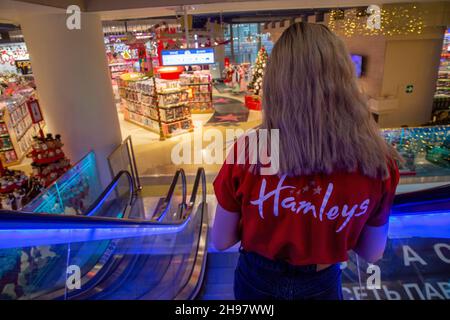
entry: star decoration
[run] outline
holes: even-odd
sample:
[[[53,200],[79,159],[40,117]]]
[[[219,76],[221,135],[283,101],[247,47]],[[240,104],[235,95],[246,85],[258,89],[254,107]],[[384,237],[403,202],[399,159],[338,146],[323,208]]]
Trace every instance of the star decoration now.
[[[314,188],[314,194],[320,194],[322,189],[321,188],[320,186],[316,186],[318,187]]]
[[[236,115],[232,114],[226,114],[228,115],[216,116],[216,118],[220,121],[224,121],[239,122],[239,121]]]
[[[310,187],[306,186],[302,188],[303,192],[306,192],[310,189],[308,188]]]

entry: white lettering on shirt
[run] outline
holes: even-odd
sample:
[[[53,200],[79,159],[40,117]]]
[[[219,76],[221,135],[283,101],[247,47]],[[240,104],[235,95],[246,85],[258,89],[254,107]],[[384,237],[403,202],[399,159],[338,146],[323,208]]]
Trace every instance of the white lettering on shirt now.
[[[317,212],[316,206],[310,201],[303,200],[299,201],[294,197],[292,195],[294,191],[290,192],[292,196],[286,197],[281,199],[281,191],[287,189],[297,189],[296,187],[288,185],[282,186],[286,178],[286,175],[282,175],[275,189],[266,193],[267,183],[266,179],[263,178],[261,185],[258,199],[250,201],[251,204],[258,206],[258,211],[261,218],[264,219],[263,207],[266,201],[273,197],[273,213],[277,218],[279,215],[279,204],[283,208],[289,210],[295,214],[299,214],[301,211],[305,215],[310,212],[314,218],[322,222],[324,214],[328,220],[334,220],[340,216],[345,219],[341,224],[337,226],[336,233],[338,233],[342,231],[354,217],[358,217],[363,215],[367,212],[370,201],[368,198],[359,204],[350,205],[344,204],[341,210],[336,204],[327,210],[327,206],[329,201],[332,196],[334,187],[333,183],[329,183],[326,191],[323,197],[319,211]],[[309,188],[302,187],[295,194],[301,196],[302,192],[307,192]],[[320,185],[313,190],[319,190],[313,193],[313,197],[320,196]]]

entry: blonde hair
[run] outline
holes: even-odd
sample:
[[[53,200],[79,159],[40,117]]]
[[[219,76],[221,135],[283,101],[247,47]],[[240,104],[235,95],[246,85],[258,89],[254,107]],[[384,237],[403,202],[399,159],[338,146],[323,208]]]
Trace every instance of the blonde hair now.
[[[292,25],[284,31],[272,50],[263,80],[263,94],[262,98],[263,116],[262,129],[279,129],[279,172],[291,175],[306,175],[320,173],[329,174],[336,170],[351,172],[358,170],[363,174],[372,177],[385,177],[389,175],[389,161],[401,158],[395,150],[385,142],[369,110],[367,100],[359,90],[353,64],[343,42],[324,25],[299,22]]]

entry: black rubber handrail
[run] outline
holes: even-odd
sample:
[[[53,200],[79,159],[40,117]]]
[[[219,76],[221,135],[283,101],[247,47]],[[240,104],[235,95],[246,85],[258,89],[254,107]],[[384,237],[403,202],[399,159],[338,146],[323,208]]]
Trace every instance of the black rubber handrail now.
[[[441,200],[450,199],[450,183],[442,186],[411,192],[399,194],[395,196],[393,204],[394,206],[399,205],[410,204],[412,205],[419,202],[428,201],[436,201]]]
[[[125,170],[119,172],[96,200],[83,215],[66,215],[46,213],[22,212],[7,210],[0,210],[1,230],[9,229],[8,225],[13,225],[12,229],[27,229],[31,227],[42,227],[49,228],[68,229],[105,226],[105,228],[116,227],[134,227],[138,225],[145,225],[152,226],[161,225],[172,226],[182,224],[187,214],[183,211],[186,209],[187,189],[186,176],[183,169],[178,169],[166,195],[160,215],[164,213],[165,209],[169,206],[179,178],[181,177],[182,187],[182,200],[177,213],[178,221],[171,223],[164,223],[157,221],[151,221],[143,219],[129,219],[127,214],[120,218],[92,216],[98,206],[115,186],[119,179],[124,175],[127,177],[130,187],[130,199],[128,205],[130,208],[135,197],[133,180],[129,172]],[[68,225],[61,225],[63,223]]]
[[[201,225],[199,229],[198,239],[194,265],[190,272],[187,283],[183,286],[174,298],[176,300],[188,300],[195,299],[199,292],[204,278],[206,266],[207,253],[208,233],[209,225],[207,209],[206,194],[206,178],[204,168],[198,168],[190,200],[189,207],[193,209],[194,207],[199,183],[202,182],[202,201],[199,206],[197,214],[201,214]]]
[[[124,170],[122,170],[118,172],[118,173],[114,178],[95,201],[93,202],[83,215],[88,216],[90,216],[95,213],[95,209],[96,210],[98,206],[111,191],[113,189],[114,189],[119,180],[122,176],[126,176],[130,187],[130,193],[129,197],[128,206],[132,207],[131,206],[133,203],[134,198],[135,194],[134,189],[134,184],[133,179],[131,175],[128,171]],[[129,216],[124,216],[125,219]],[[124,211],[125,213],[126,209],[126,207]]]
[[[157,221],[161,220],[166,213],[170,205],[176,186],[180,177],[181,177],[182,193],[182,199],[181,203],[178,208],[177,217],[180,218],[187,206],[186,202],[187,196],[187,187],[185,171],[182,169],[178,169],[175,174],[173,178],[170,186],[166,196],[162,204],[159,206],[158,211],[153,217],[153,220],[157,220]]]

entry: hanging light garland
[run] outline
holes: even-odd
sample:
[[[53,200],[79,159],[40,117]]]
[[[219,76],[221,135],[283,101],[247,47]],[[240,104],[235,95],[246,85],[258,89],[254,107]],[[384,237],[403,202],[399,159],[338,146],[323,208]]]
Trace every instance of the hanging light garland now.
[[[349,37],[359,35],[372,36],[379,35],[392,36],[397,35],[422,34],[424,27],[424,12],[420,10],[415,4],[405,5],[381,8],[380,15],[381,24],[379,29],[367,27],[367,20],[369,16],[365,10],[355,9],[345,10],[345,15],[343,10],[332,10],[330,13],[330,18],[327,26],[333,31],[344,36]]]

